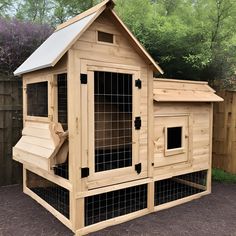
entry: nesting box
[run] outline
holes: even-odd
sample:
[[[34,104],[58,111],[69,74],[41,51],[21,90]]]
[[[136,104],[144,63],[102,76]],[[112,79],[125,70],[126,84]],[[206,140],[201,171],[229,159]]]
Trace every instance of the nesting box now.
[[[24,192],[36,200],[76,234],[81,235],[132,219],[149,213],[185,202],[210,193],[211,174],[212,102],[222,101],[205,82],[192,82],[153,78],[153,73],[164,73],[122,22],[113,10],[113,1],[107,0],[59,26],[51,36],[15,71],[15,75],[23,75],[23,114],[24,126],[22,137],[13,149],[13,158],[23,164],[24,180]]]

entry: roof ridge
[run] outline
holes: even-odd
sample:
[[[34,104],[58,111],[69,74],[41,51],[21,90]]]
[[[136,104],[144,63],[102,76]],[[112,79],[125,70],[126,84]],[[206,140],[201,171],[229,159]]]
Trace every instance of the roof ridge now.
[[[86,17],[87,16],[92,14],[96,12],[102,7],[108,3],[110,2],[111,3],[111,7],[114,7],[115,2],[114,4],[113,0],[106,0],[102,1],[102,2],[87,10],[74,17],[59,25],[57,27],[55,31],[58,31],[78,21]]]

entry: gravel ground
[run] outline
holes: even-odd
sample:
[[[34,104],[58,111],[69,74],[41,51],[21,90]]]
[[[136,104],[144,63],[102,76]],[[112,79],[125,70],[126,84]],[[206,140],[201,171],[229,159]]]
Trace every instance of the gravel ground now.
[[[155,213],[136,219],[132,221],[108,228],[90,235],[95,236],[105,236],[112,235],[116,236],[131,235],[143,236],[147,235],[174,236],[182,235],[201,236],[209,236],[213,235],[226,236],[236,236],[236,184],[227,184],[213,183],[213,193],[200,199],[166,210]],[[64,226],[43,208],[30,198],[22,193],[20,186],[0,187],[0,236],[71,236],[74,234]]]

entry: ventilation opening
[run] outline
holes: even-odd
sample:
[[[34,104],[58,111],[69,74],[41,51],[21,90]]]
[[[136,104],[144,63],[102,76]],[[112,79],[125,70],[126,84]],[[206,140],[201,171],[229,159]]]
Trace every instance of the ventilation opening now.
[[[101,42],[109,43],[113,44],[114,42],[114,35],[109,33],[98,31],[98,41]]]
[[[171,178],[155,182],[155,206],[159,205],[173,201],[193,195],[199,193],[206,191],[207,177],[207,170],[203,171],[182,175]]]
[[[68,130],[67,114],[68,110],[67,97],[67,74],[59,74],[57,77],[58,96],[58,123],[59,121],[62,125],[64,130]]]
[[[33,173],[29,171],[27,171],[27,187],[37,195],[45,201],[59,212],[67,218],[69,219],[69,192],[68,190],[64,188]]]
[[[95,171],[97,172],[132,166],[132,75],[127,74],[104,72],[95,72],[94,91],[95,113]]]
[[[113,218],[131,213],[137,211],[147,208],[147,184],[143,185],[132,187],[111,192],[101,194],[85,198],[85,225],[87,226],[93,224]]]
[[[45,82],[41,82],[37,83],[27,84],[27,115],[29,116],[48,117],[48,83],[47,81]]]
[[[167,148],[168,150],[172,149],[181,148],[182,146],[182,127],[168,127],[167,130]]]

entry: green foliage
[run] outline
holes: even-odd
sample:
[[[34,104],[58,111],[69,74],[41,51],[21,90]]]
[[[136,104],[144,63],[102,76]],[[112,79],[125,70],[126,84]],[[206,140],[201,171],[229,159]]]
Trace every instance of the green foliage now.
[[[231,79],[235,72],[236,56],[236,0],[141,0],[116,0],[116,5],[115,10],[130,29],[165,71],[165,77],[199,80],[207,80],[213,85],[217,84],[226,85],[228,79]],[[10,0],[0,0],[0,16],[5,17],[15,17],[19,19],[39,23],[46,23],[54,26],[61,23],[102,1],[100,0],[19,0],[14,1]]]
[[[236,176],[235,174],[231,174],[223,171],[224,170],[217,169],[213,169],[212,172],[212,177],[214,181],[220,182],[235,183],[236,183]]]
[[[65,21],[69,18],[73,16],[75,16],[84,11],[101,2],[100,0],[88,0],[86,1],[82,0],[54,0],[54,6],[53,19],[53,23],[61,23]]]
[[[21,0],[23,1],[18,0],[18,2],[15,2],[15,6],[17,7],[15,17],[21,20],[28,21],[41,24],[50,22],[52,18],[53,1],[49,0]]]
[[[171,77],[183,79],[203,80],[207,80],[213,84],[216,80],[230,78],[234,74],[236,54],[235,28],[236,16],[236,2],[232,0],[177,0],[173,1],[169,0],[154,0],[150,1],[146,0],[131,1],[117,0],[116,10],[120,16],[125,22],[136,36],[144,45],[157,62],[158,61],[165,72],[165,77]]]

